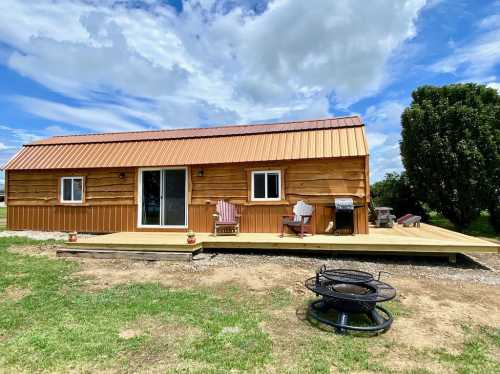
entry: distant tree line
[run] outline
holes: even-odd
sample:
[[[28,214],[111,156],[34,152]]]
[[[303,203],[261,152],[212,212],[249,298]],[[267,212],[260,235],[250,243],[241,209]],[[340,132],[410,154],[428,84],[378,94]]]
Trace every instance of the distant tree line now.
[[[397,214],[413,213],[426,216],[424,206],[440,213],[447,218],[460,230],[466,229],[482,210],[488,210],[492,226],[500,233],[500,96],[496,90],[483,85],[473,84],[454,84],[442,87],[426,86],[417,88],[412,94],[412,102],[402,115],[402,139],[400,145],[402,160],[406,171],[401,174],[388,174],[384,180],[373,185],[372,190],[374,202],[393,206]]]

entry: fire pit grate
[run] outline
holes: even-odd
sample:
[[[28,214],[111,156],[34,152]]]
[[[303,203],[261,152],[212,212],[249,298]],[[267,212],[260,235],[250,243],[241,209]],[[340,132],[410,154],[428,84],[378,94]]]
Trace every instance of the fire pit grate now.
[[[371,332],[379,332],[388,330],[392,324],[393,318],[389,311],[376,303],[392,300],[396,295],[396,291],[393,287],[386,283],[374,278],[372,274],[360,271],[348,269],[327,269],[323,266],[315,276],[306,280],[305,286],[321,298],[310,305],[309,314],[312,318],[336,328],[337,332],[344,333],[348,330]],[[348,324],[352,314],[364,314],[371,323],[367,326],[360,326]],[[336,311],[337,318],[327,317]]]

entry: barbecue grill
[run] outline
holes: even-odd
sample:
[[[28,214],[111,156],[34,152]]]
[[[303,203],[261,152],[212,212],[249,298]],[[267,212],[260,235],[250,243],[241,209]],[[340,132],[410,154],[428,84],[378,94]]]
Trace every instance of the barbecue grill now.
[[[349,330],[365,332],[383,332],[389,329],[393,321],[393,317],[388,310],[377,304],[393,299],[396,295],[396,289],[384,282],[380,281],[381,272],[376,280],[370,273],[349,269],[327,269],[324,265],[316,274],[316,276],[306,280],[305,286],[321,298],[311,303],[309,310],[309,316],[320,322],[334,327],[338,333],[345,333]],[[365,324],[350,324],[350,320],[356,320],[355,315],[363,315],[367,317]]]

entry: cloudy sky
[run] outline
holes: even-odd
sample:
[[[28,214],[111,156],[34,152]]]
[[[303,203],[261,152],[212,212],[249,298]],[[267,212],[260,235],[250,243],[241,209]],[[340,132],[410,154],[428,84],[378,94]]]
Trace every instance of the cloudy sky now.
[[[411,91],[419,85],[474,81],[500,88],[500,1],[430,0],[273,0],[186,0],[110,1],[0,0],[0,165],[10,158],[22,144],[41,137],[63,134],[206,126],[315,118],[356,113],[363,117],[369,135],[372,181],[380,179],[386,172],[401,170],[399,151],[400,114],[411,98]]]

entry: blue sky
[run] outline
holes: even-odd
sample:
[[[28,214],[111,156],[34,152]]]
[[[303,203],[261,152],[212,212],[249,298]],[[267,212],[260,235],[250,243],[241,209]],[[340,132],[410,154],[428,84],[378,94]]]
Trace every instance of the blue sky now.
[[[381,179],[386,172],[402,170],[399,152],[400,114],[411,99],[412,90],[422,84],[439,85],[458,82],[480,82],[500,90],[500,1],[392,0],[351,1],[231,0],[111,1],[1,0],[0,9],[0,165],[11,157],[22,144],[38,138],[63,134],[206,126],[315,118],[356,113],[361,115],[366,123],[370,146],[372,182]]]

